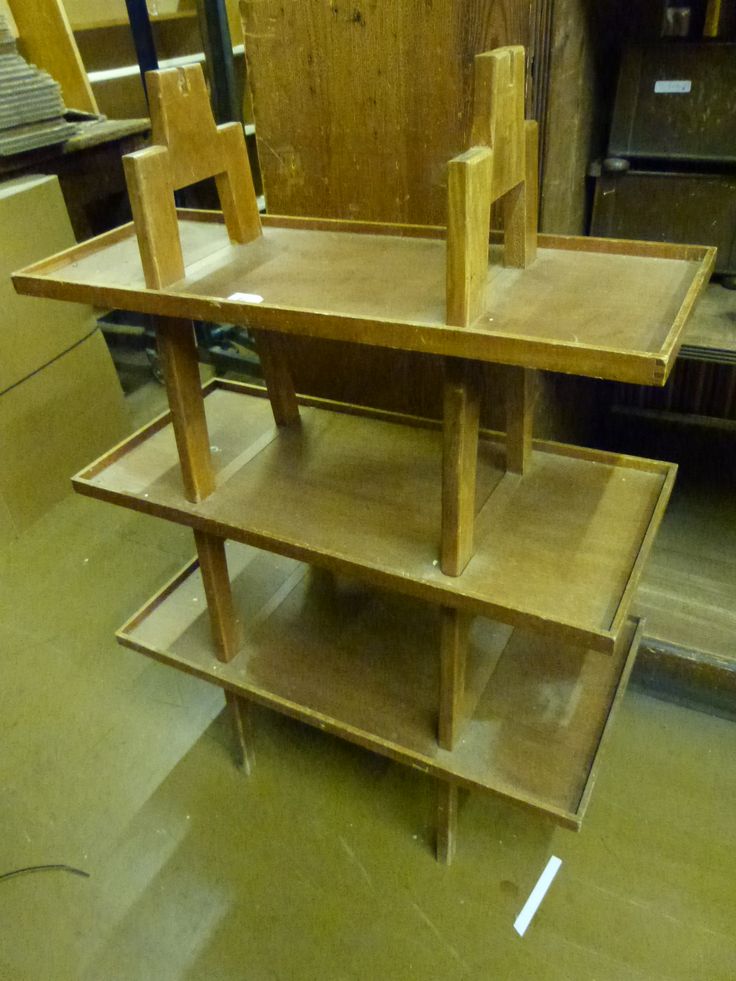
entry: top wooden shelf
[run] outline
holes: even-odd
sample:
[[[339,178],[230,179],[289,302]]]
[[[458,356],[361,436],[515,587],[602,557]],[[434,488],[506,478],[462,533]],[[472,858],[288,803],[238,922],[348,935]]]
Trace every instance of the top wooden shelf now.
[[[664,385],[677,353],[685,324],[714,264],[714,248],[539,235],[537,259],[526,269],[500,266],[492,244],[486,279],[484,313],[467,327],[446,324],[446,230],[442,228],[263,216],[263,235],[246,244],[231,243],[220,212],[178,211],[178,220],[186,277],[161,290],[147,289],[134,227],[131,223],[29,267],[13,277],[18,292],[172,317],[233,323],[256,328],[563,372],[642,384]]]

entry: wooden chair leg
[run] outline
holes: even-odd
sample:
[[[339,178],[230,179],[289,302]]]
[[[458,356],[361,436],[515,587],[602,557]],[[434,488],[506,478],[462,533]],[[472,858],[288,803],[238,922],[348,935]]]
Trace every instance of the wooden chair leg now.
[[[157,318],[155,322],[158,345],[178,452],[185,495],[188,500],[195,502],[203,500],[214,490],[215,481],[199,373],[199,363],[192,322],[168,318]]]
[[[465,678],[469,627],[473,619],[468,615],[450,607],[441,607],[440,700],[438,735],[438,744],[444,749],[450,751],[454,749],[460,730],[465,719]]]
[[[226,662],[231,660],[237,653],[242,642],[241,625],[235,613],[225,551],[225,541],[221,538],[195,529],[194,534],[197,549],[199,564],[208,606],[212,635],[218,658]]]
[[[473,553],[479,418],[479,388],[477,366],[455,359],[447,359],[445,368],[443,440],[442,529],[441,568],[446,575],[457,576],[462,573]]]
[[[459,791],[455,784],[441,779],[437,779],[437,821],[436,844],[436,857],[439,862],[446,865],[450,865],[454,858],[456,846],[457,830],[458,802]]]
[[[234,753],[236,765],[243,769],[247,776],[251,774],[254,765],[252,704],[248,701],[225,689],[225,696],[234,738]]]

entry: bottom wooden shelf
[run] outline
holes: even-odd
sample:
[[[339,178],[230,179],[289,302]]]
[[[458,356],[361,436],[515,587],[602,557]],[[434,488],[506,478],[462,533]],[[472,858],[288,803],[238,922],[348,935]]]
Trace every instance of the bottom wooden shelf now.
[[[229,663],[218,662],[210,636],[204,591],[196,562],[189,564],[117,633],[122,644],[262,704],[450,782],[491,792],[541,811],[568,827],[579,828],[590,796],[602,744],[635,657],[641,630],[640,623],[629,620],[612,657],[481,618],[474,620],[469,651],[466,695],[469,720],[454,751],[441,750],[436,743],[439,678],[439,607],[396,594],[388,594],[291,559],[228,542],[228,558],[236,606],[245,626],[242,651]]]

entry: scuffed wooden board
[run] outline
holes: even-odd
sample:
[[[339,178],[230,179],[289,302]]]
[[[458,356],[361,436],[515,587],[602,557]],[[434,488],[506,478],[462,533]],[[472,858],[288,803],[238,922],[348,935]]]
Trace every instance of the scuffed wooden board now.
[[[446,221],[446,162],[468,148],[474,55],[503,45],[522,44],[527,48],[529,65],[533,57],[532,5],[512,0],[435,0],[431,3],[397,0],[387,3],[281,3],[276,0],[244,0],[241,5],[261,167],[269,211],[286,214],[430,223]]]

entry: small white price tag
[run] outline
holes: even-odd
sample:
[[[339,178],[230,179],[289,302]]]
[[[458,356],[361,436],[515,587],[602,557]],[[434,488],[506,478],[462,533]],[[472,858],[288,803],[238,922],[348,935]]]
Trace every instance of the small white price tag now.
[[[692,84],[691,80],[660,80],[655,82],[654,88],[654,92],[658,94],[686,94],[691,92]]]
[[[228,300],[254,304],[259,304],[263,302],[263,297],[259,294],[239,292],[235,292],[227,297]]]

